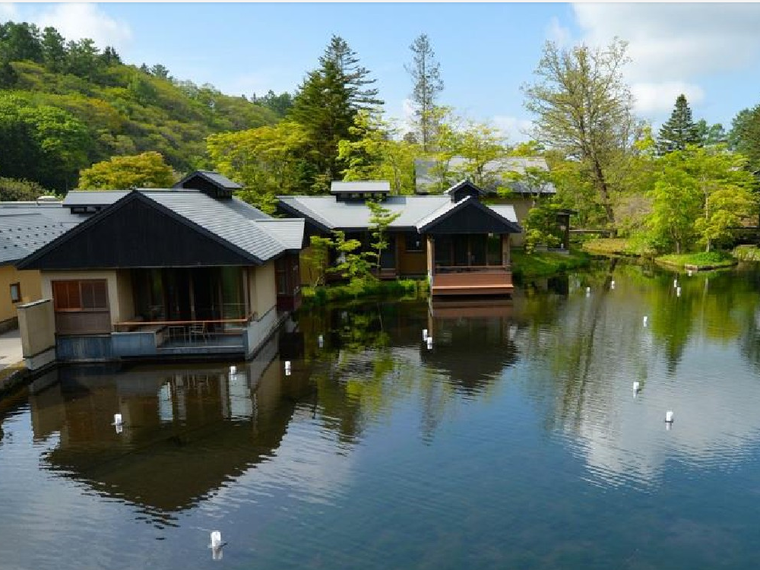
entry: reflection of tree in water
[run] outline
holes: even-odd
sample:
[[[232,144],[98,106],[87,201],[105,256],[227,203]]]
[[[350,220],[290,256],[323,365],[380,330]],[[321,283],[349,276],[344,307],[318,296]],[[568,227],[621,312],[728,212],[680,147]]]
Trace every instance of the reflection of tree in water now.
[[[420,429],[426,441],[430,439],[435,428],[460,395],[473,396],[485,390],[504,366],[514,361],[515,348],[506,340],[508,332],[503,324],[485,326],[487,319],[468,326],[445,324],[440,330],[434,351],[427,351],[422,344],[421,330],[429,327],[427,306],[419,302],[394,302],[390,303],[374,303],[348,308],[325,309],[300,316],[299,324],[306,337],[306,359],[316,386],[324,424],[338,432],[344,441],[356,441],[368,425],[390,415],[395,404],[415,394],[419,396],[422,415]],[[325,346],[321,350],[315,342],[322,333]]]

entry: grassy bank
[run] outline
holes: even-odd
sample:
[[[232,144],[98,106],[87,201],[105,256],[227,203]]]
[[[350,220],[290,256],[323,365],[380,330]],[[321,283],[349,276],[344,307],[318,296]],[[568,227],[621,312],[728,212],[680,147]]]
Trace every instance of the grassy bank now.
[[[660,264],[679,269],[707,270],[734,266],[738,262],[729,252],[713,251],[711,252],[703,252],[684,254],[671,254],[662,256],[655,258],[655,262]]]
[[[302,288],[302,301],[305,308],[322,305],[333,302],[362,299],[375,297],[380,298],[392,297],[396,299],[411,298],[427,295],[429,288],[427,280],[401,279],[403,280],[384,281],[368,279],[349,284],[341,284],[317,287],[306,286]]]
[[[740,245],[735,248],[732,252],[733,257],[740,261],[751,262],[760,262],[760,250],[757,246],[751,245]]]
[[[570,270],[588,266],[591,259],[587,253],[580,251],[573,251],[569,253],[539,252],[528,254],[521,250],[512,250],[512,263],[513,275],[516,280],[520,280],[550,276]]]

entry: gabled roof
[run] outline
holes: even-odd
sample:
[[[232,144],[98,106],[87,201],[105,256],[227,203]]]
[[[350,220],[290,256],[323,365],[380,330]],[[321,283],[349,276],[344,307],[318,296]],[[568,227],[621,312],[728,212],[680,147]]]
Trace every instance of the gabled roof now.
[[[486,192],[476,185],[470,181],[465,178],[442,193],[449,196],[455,195],[463,191],[470,191],[473,195],[476,194],[480,196],[485,196]]]
[[[69,232],[61,236],[21,262],[18,267],[37,267],[41,259],[66,243],[89,231],[95,232],[97,226],[118,218],[120,211],[127,211],[127,205],[139,203],[143,212],[151,212],[164,217],[158,220],[170,220],[176,229],[195,240],[214,242],[227,259],[238,259],[248,263],[259,264],[274,258],[291,249],[290,244],[303,239],[303,223],[287,223],[272,232],[270,225],[258,223],[265,214],[254,208],[249,208],[229,200],[219,201],[199,191],[170,189],[161,190],[151,189],[131,191]],[[120,232],[128,231],[129,224],[122,221],[113,223]],[[155,256],[154,252],[145,252],[146,257]],[[139,258],[141,252],[137,252],[132,258]],[[214,249],[206,248],[207,254]],[[102,227],[98,232],[103,233]]]
[[[371,213],[365,202],[338,201],[335,196],[279,196],[279,205],[286,213],[299,217],[304,217],[322,231],[343,230],[361,230],[369,227]],[[402,214],[388,226],[395,230],[416,228],[417,222],[445,203],[450,203],[450,197],[441,195],[435,196],[403,196],[395,195],[388,198],[381,204],[391,212]]]
[[[186,186],[186,183],[190,181],[197,176],[224,190],[232,191],[242,189],[243,186],[231,180],[219,173],[212,171],[198,170],[189,174],[174,185],[174,188],[193,188],[190,186]]]
[[[449,202],[418,222],[417,229],[419,233],[427,233],[454,216],[470,209],[481,214],[481,220],[484,217],[492,222],[492,227],[485,231],[498,231],[502,233],[519,233],[523,230],[517,223],[504,216],[503,214],[514,216],[514,208],[508,205],[503,205],[499,211],[483,204],[475,198],[469,196],[457,202]]]
[[[67,193],[62,204],[64,208],[95,206],[107,206],[122,198],[128,194],[131,190],[75,190]]]

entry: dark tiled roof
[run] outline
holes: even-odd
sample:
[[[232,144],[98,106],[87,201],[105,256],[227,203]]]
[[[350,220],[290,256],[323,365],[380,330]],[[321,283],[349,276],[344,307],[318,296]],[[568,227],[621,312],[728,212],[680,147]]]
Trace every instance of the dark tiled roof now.
[[[69,214],[68,218],[58,215],[62,212],[68,214],[68,210],[64,209],[58,203],[57,208],[42,208],[35,206],[20,206],[14,207],[7,204],[0,204],[0,264],[10,263],[24,258],[61,235],[84,219]]]
[[[185,190],[156,191],[143,189],[142,194],[172,211],[180,216],[201,227],[231,244],[240,248],[262,261],[266,261],[280,254],[286,249],[281,242],[264,227],[252,222],[251,218],[241,213],[241,209],[228,206],[228,201],[214,199],[199,191]],[[296,226],[291,226],[292,231],[297,231]]]
[[[128,194],[130,190],[97,190],[93,191],[81,190],[69,191],[63,201],[63,207],[67,208],[76,207],[99,206],[104,206],[109,205]]]

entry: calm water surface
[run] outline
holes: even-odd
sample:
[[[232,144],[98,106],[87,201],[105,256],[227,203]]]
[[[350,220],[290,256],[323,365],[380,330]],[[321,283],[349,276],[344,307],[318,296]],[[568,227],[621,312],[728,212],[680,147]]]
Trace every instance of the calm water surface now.
[[[627,265],[603,266],[582,274],[526,286],[509,302],[446,307],[415,301],[316,311],[298,316],[296,327],[271,343],[255,361],[197,365],[64,368],[37,382],[48,387],[0,404],[0,563],[2,570],[109,568],[382,569],[391,568],[748,569],[760,567],[760,274],[748,270],[678,278],[681,294],[674,288],[674,274]],[[220,530],[227,544],[216,561],[208,544],[211,530]],[[434,336],[431,351],[421,342],[424,327]],[[125,417],[121,434],[111,423],[115,412]],[[674,410],[675,422],[667,429],[665,411]]]

